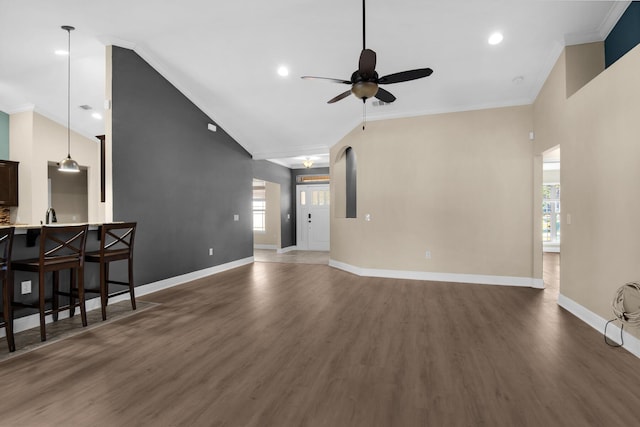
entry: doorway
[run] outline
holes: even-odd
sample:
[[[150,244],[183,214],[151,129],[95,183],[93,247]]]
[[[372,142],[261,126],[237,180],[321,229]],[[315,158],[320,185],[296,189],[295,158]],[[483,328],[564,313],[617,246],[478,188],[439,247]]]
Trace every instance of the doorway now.
[[[322,251],[329,251],[330,247],[330,187],[327,183],[320,185],[298,185],[296,193],[297,217],[297,249],[301,250]]]
[[[59,171],[57,165],[50,165],[48,167],[48,208],[52,208],[56,211],[55,216],[58,223],[84,223],[88,222],[88,176],[87,169],[82,166],[79,173],[68,173]]]
[[[543,154],[543,185],[542,192],[543,196],[542,207],[542,232],[543,252],[548,252],[559,253],[561,241],[561,196],[560,173],[560,147],[557,146]]]
[[[559,145],[543,153],[542,158],[543,165],[542,178],[542,242],[543,256],[542,260],[544,285],[550,298],[557,299],[559,293],[560,279],[560,258],[561,236],[561,197],[560,162],[561,156]]]

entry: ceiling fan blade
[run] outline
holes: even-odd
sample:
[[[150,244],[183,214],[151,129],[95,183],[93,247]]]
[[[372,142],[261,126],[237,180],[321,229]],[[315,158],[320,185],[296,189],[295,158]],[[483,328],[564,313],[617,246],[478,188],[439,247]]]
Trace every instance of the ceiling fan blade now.
[[[375,71],[376,61],[376,54],[373,50],[369,49],[363,49],[360,56],[359,63],[359,69],[358,71],[361,76],[365,76],[369,77],[373,76]]]
[[[380,84],[389,84],[403,82],[417,79],[430,76],[433,72],[433,70],[429,68],[421,68],[423,69],[418,69],[400,72],[392,74],[387,75],[380,78],[378,82]]]
[[[348,90],[338,95],[327,102],[329,104],[334,103],[345,98],[351,94],[351,90]]]
[[[379,87],[377,92],[375,96],[378,99],[386,103],[391,103],[395,101],[396,97],[392,94],[384,89]]]
[[[331,81],[337,83],[347,84],[351,84],[351,81],[341,79],[329,78],[325,77],[307,76],[303,76],[300,78],[304,79],[315,80],[326,80]]]

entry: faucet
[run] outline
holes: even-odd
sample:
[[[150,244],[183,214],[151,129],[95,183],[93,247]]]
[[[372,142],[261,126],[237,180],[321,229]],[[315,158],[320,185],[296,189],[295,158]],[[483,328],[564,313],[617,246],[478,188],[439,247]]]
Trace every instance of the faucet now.
[[[46,212],[46,216],[45,221],[46,224],[52,223],[56,223],[57,221],[57,219],[55,211],[51,206]]]

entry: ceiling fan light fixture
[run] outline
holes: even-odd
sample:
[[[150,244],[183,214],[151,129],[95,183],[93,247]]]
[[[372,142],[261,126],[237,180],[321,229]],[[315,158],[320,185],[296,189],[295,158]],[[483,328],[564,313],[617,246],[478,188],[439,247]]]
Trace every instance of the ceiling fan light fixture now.
[[[361,81],[353,84],[351,91],[357,98],[362,99],[366,99],[374,97],[378,91],[378,84],[374,82]]]

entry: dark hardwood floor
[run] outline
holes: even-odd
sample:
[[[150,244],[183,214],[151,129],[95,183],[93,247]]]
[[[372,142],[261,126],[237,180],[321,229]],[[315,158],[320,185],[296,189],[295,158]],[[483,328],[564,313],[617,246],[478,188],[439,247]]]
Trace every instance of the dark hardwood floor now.
[[[624,350],[606,347],[599,333],[556,305],[557,288],[537,289],[357,277],[325,265],[256,263],[142,298],[158,306],[0,363],[0,426],[64,425],[85,426],[511,426],[627,426],[640,424],[640,360]]]

